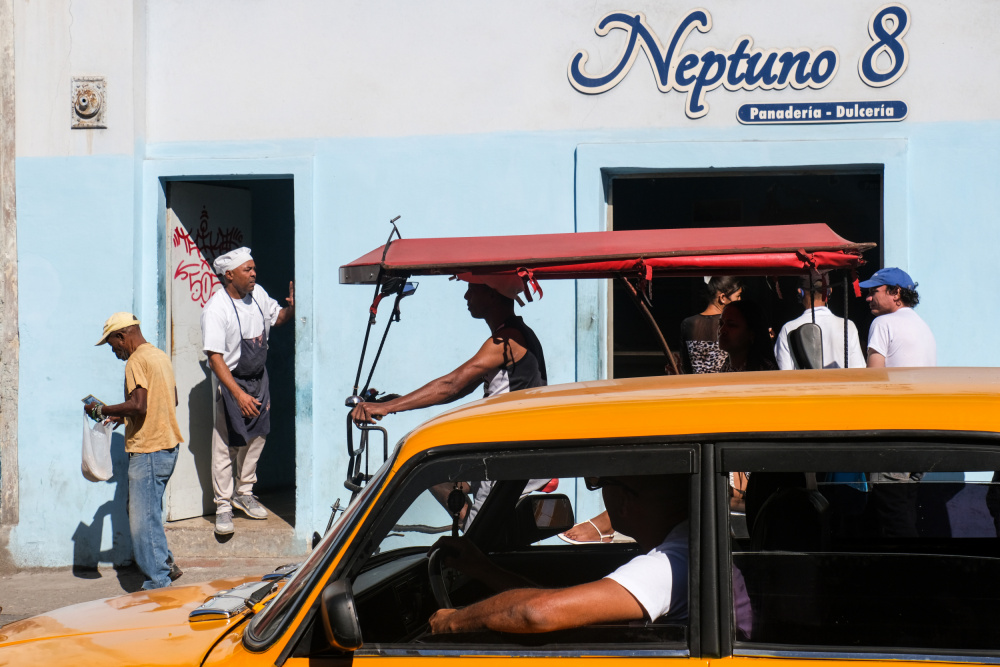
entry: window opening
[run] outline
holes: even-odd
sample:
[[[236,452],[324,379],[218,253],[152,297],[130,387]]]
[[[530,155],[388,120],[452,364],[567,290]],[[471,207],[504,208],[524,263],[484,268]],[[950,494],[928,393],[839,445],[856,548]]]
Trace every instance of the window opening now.
[[[687,651],[689,586],[686,572],[689,555],[688,530],[693,482],[691,453],[674,451],[657,457],[617,449],[616,458],[569,452],[546,456],[542,466],[532,465],[539,456],[491,457],[435,462],[414,475],[373,529],[371,552],[351,565],[349,573],[364,644],[360,652],[413,651],[415,647],[424,651],[518,646],[541,650],[646,650],[683,652]],[[642,603],[639,617],[587,622],[547,631],[502,632],[484,628],[447,634],[431,634],[428,621],[439,608],[446,608],[434,586],[429,547],[441,541],[440,580],[452,608],[465,607],[517,588],[562,589],[619,576],[626,591],[638,579],[645,587],[634,594]],[[640,557],[648,540],[643,532],[634,539],[612,544],[570,544],[557,536],[575,524],[575,497],[560,492],[578,487],[603,496],[614,519],[616,503],[642,507],[666,532],[655,541],[663,554]],[[455,551],[455,542],[449,542],[453,529],[474,552]],[[449,510],[448,495],[461,494],[461,513]],[[622,531],[636,533],[628,518],[619,518]],[[650,569],[648,574],[635,574],[644,567]]]
[[[709,228],[810,223],[825,223],[841,236],[855,242],[875,242],[879,246],[866,257],[871,273],[882,264],[883,232],[883,170],[881,164],[839,168],[765,169],[746,171],[686,172],[619,176],[612,179],[609,200],[610,228],[617,230],[680,228]],[[651,332],[620,285],[611,286],[610,333],[611,377],[632,377],[664,374],[663,356]],[[682,320],[705,310],[704,282],[697,278],[658,278],[653,285],[653,313],[672,351],[683,353]],[[745,277],[743,297],[756,301],[763,309],[774,332],[803,311],[796,299],[779,300],[772,284],[762,277]],[[864,301],[851,297],[849,317],[857,326],[863,349],[872,317]],[[842,282],[839,275],[833,277],[834,294],[829,303],[832,313],[843,316]],[[793,292],[796,286],[789,283],[787,291]]]

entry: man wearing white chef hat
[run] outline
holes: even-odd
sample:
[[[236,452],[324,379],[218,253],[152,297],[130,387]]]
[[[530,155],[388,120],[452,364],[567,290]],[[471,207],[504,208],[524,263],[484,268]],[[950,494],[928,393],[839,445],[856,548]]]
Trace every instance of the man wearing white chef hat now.
[[[216,510],[215,533],[222,534],[234,533],[233,508],[239,509],[251,519],[267,519],[267,512],[252,493],[257,464],[270,428],[270,399],[268,375],[265,367],[270,329],[294,318],[294,284],[289,282],[288,306],[283,308],[261,287],[256,285],[256,267],[249,248],[241,247],[216,258],[212,267],[222,280],[224,289],[216,291],[206,304],[201,315],[203,348],[218,382],[215,391],[215,418],[212,442],[212,476]]]

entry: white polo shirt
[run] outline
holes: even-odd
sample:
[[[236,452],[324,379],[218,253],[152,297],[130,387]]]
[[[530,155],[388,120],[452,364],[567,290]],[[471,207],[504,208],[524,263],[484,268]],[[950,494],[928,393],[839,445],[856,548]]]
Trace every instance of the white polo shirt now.
[[[832,313],[827,306],[815,307],[816,323],[822,331],[823,363],[825,368],[844,368],[844,320]],[[780,370],[792,370],[797,368],[788,341],[788,334],[804,324],[812,322],[812,310],[807,308],[802,315],[786,323],[781,329],[777,337],[774,348],[777,363]],[[855,323],[848,321],[848,359],[850,368],[866,368],[866,362],[860,346],[858,332]]]

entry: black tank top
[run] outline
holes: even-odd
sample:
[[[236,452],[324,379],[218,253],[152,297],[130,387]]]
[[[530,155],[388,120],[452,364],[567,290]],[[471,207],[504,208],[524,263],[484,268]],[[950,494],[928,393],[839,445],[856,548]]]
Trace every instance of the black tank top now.
[[[541,344],[532,329],[525,324],[520,316],[512,316],[501,325],[495,332],[499,332],[505,328],[517,330],[523,336],[526,351],[522,358],[494,371],[484,380],[484,396],[488,397],[503,393],[547,385],[547,376]]]

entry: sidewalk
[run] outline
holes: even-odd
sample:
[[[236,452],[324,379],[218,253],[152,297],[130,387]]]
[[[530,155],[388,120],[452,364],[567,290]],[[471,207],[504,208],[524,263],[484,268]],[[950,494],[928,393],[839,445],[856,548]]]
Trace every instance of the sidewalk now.
[[[0,626],[18,620],[77,603],[126,594],[140,589],[144,577],[133,565],[116,570],[109,565],[96,570],[73,571],[70,567],[25,570],[11,575],[0,576]],[[239,576],[258,576],[272,571],[279,566],[302,560],[286,558],[206,559],[178,559],[178,564],[183,570],[183,575],[174,585],[183,585]]]

